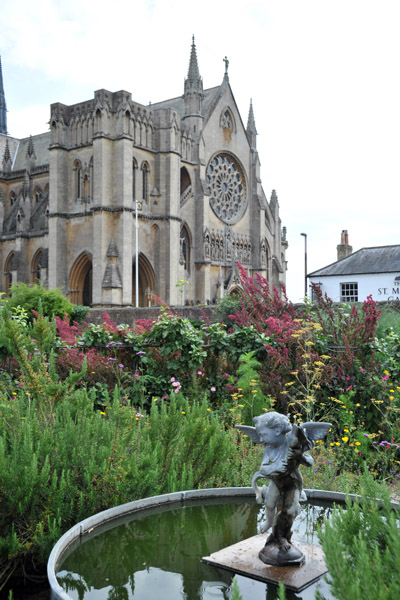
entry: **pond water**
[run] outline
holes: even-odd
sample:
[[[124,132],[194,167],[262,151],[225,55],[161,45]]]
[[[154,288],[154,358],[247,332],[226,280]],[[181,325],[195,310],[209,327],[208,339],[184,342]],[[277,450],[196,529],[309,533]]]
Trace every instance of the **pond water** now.
[[[57,574],[58,581],[72,598],[78,600],[200,600],[227,600],[231,598],[233,578],[237,581],[244,600],[273,600],[277,599],[276,586],[259,582],[204,563],[200,558],[256,534],[257,527],[263,518],[263,510],[253,501],[235,501],[224,499],[205,502],[191,501],[184,504],[148,510],[108,524],[99,528],[71,547],[59,567]],[[307,503],[296,520],[293,529],[293,539],[317,545],[316,524],[329,517],[332,509],[326,505]],[[333,599],[328,585],[322,577],[318,582],[297,593],[287,591],[287,600],[313,600],[317,587],[328,600]]]

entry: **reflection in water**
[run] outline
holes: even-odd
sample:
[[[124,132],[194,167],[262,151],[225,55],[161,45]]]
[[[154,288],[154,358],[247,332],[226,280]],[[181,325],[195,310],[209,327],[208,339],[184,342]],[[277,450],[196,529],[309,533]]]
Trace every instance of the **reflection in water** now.
[[[222,500],[217,503],[214,498],[213,504],[197,504],[193,501],[177,508],[153,509],[110,524],[97,529],[94,533],[72,547],[61,565],[57,575],[59,582],[72,598],[79,600],[155,600],[162,594],[163,600],[227,600],[231,598],[232,573],[201,562],[201,558],[255,534],[259,523],[263,520],[262,510],[254,502],[242,502],[238,504]],[[293,538],[308,543],[317,543],[315,524],[322,521],[331,510],[320,506],[307,505],[295,523]],[[244,600],[276,600],[276,588],[245,577],[235,576]],[[316,584],[297,594],[287,591],[287,600],[307,600],[315,597]],[[327,598],[332,598],[325,582],[321,579],[317,584]]]

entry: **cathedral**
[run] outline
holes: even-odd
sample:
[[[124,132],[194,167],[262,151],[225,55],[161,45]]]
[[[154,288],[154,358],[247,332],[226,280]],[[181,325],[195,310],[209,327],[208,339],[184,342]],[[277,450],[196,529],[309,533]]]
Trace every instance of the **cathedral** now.
[[[279,290],[286,283],[286,229],[281,225],[277,195],[273,189],[268,201],[261,183],[254,113],[251,101],[246,128],[241,118],[230,85],[226,58],[221,85],[204,90],[193,38],[183,94],[148,106],[135,102],[128,91],[111,92],[102,88],[95,92],[93,98],[70,106],[57,102],[50,106],[50,131],[21,139],[8,135],[6,102],[0,61],[0,290],[7,294],[12,282],[39,283],[48,288],[60,288],[73,303],[101,308],[151,305],[154,294],[170,305],[211,304],[240,288],[237,263],[241,263],[250,274],[259,273]]]

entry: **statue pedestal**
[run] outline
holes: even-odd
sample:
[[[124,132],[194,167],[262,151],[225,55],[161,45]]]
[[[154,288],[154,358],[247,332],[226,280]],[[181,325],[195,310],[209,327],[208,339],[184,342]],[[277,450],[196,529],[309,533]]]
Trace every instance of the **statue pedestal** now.
[[[294,545],[304,556],[304,560],[300,565],[292,566],[280,566],[265,564],[259,557],[259,553],[263,550],[266,539],[265,534],[259,534],[216,552],[207,557],[202,558],[203,562],[267,583],[272,583],[276,585],[281,581],[288,589],[298,592],[309,586],[327,572],[322,548],[294,540]]]

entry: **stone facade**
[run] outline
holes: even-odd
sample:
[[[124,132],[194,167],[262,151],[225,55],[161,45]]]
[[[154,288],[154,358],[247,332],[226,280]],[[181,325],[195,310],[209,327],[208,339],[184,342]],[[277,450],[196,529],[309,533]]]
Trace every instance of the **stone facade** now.
[[[31,283],[39,280],[49,288],[60,287],[72,302],[100,307],[148,306],[153,293],[169,304],[211,303],[238,288],[238,261],[251,273],[260,272],[278,289],[286,281],[286,231],[281,226],[277,196],[274,190],[268,202],[261,185],[253,108],[250,104],[247,128],[243,125],[229,82],[227,60],[222,85],[204,90],[193,39],[187,76],[182,96],[147,106],[136,103],[128,92],[96,91],[92,100],[69,106],[59,103],[51,105],[50,132],[19,140],[0,133],[0,270],[0,289],[7,293],[11,282],[22,281]]]

